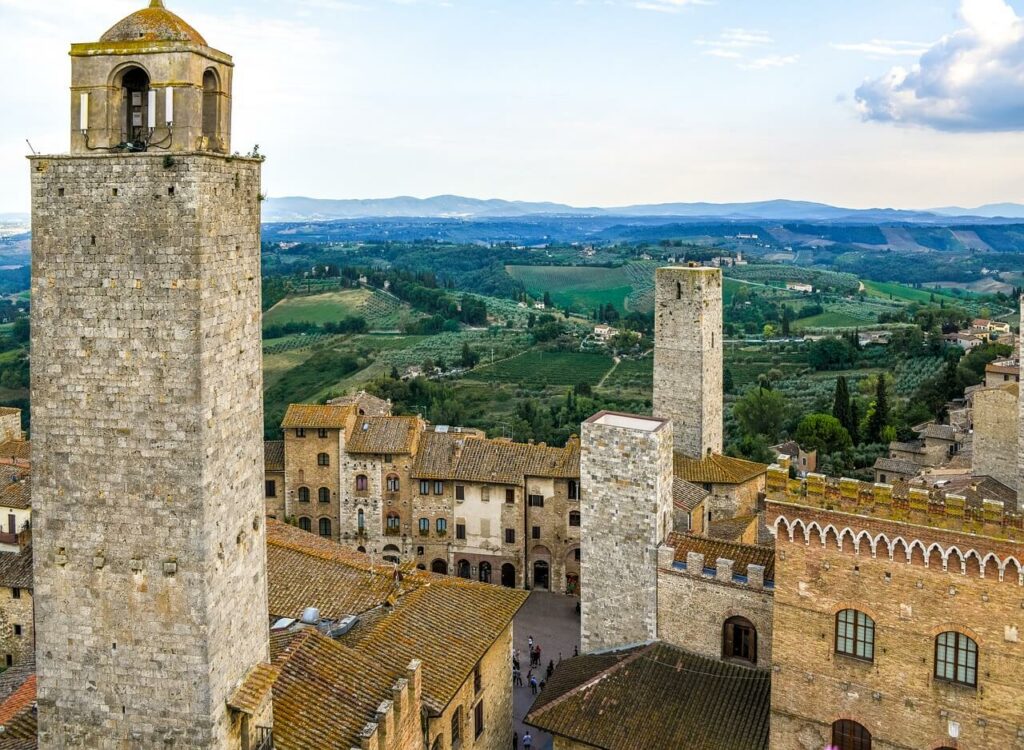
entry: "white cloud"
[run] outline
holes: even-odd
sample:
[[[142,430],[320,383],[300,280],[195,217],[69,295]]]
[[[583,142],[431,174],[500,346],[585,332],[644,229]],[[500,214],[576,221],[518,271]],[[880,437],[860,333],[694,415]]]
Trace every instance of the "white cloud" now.
[[[929,49],[929,44],[911,41],[874,39],[867,42],[853,43],[834,43],[830,46],[836,50],[863,53],[872,58],[897,57],[918,57]]]
[[[909,67],[897,66],[878,78],[868,80],[856,90],[857,105],[865,120],[922,126],[944,131],[965,132],[1024,131],[1024,21],[1005,0],[962,0],[959,16],[965,26],[944,37],[923,53],[917,63]]]
[[[799,62],[799,55],[785,55],[771,54],[740,63],[740,67],[747,70],[759,70],[784,67]]]
[[[700,5],[713,5],[712,0],[639,0],[633,3],[634,7],[641,10],[669,13],[676,13],[689,6]]]

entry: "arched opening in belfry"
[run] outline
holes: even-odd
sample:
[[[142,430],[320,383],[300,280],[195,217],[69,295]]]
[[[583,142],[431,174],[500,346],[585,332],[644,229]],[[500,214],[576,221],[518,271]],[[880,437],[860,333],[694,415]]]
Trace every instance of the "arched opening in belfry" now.
[[[140,67],[133,66],[126,69],[121,75],[122,107],[122,141],[127,143],[147,140],[148,134],[147,130],[149,118],[148,108],[149,104],[148,95],[150,84],[149,75]]]
[[[220,116],[219,110],[220,104],[220,88],[218,76],[214,70],[209,69],[204,73],[203,81],[202,132],[206,148],[212,150],[219,150],[220,146],[217,135]]]

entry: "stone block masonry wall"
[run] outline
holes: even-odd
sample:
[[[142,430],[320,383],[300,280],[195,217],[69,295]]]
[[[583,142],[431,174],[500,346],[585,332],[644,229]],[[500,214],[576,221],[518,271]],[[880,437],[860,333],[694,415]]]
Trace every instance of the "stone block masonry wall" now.
[[[1017,463],[1017,471],[1018,477],[1024,477],[1024,386],[1019,390],[1018,410],[1017,408],[1018,422]],[[1024,481],[1018,480],[1017,488],[1018,492],[1018,508],[1024,508]],[[1024,351],[1024,326],[1021,330],[1021,351]],[[1024,304],[1022,304],[1021,317],[1021,323],[1024,325]]]
[[[262,432],[260,319],[259,162],[207,155],[153,154],[32,158],[33,236],[33,517],[37,642],[39,747],[79,747],[102,748],[146,747],[219,748],[238,746],[240,728],[225,706],[231,690],[253,665],[268,658]]]
[[[722,274],[718,268],[659,268],[656,277],[654,380],[653,409],[655,416],[673,420],[676,449],[688,456],[698,457],[723,451],[723,354],[722,315],[723,289]]]
[[[717,560],[705,560],[697,554],[695,564],[684,569],[671,565],[659,565],[658,580],[658,636],[660,640],[712,659],[723,659],[723,628],[726,621],[733,617],[743,617],[753,624],[756,630],[757,667],[767,668],[771,667],[773,599],[772,590],[764,587],[763,568],[741,569],[734,565],[731,573],[748,577],[747,583],[720,580],[707,574],[704,569],[716,567]],[[761,578],[751,574],[759,571]]]
[[[1017,461],[1018,439],[1018,424],[1017,395],[1009,388],[998,387],[977,392],[974,396],[974,440],[972,454],[972,471],[979,476],[990,476],[1015,490],[1018,486]]]
[[[19,590],[16,599],[14,589],[7,587],[0,587],[0,666],[17,666],[33,655],[35,643],[33,605],[32,591],[28,589]]]
[[[671,422],[598,413],[582,425],[581,485],[582,549],[581,648],[583,653],[653,640],[657,637],[657,580],[658,548],[672,527],[673,440]]]

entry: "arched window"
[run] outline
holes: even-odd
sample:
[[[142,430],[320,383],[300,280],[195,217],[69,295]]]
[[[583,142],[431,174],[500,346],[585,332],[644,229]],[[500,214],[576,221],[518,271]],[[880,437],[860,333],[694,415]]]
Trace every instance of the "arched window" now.
[[[311,532],[312,524],[311,519],[307,517],[301,517],[298,519],[299,527],[300,529],[307,532]]]
[[[320,487],[318,490],[318,501],[321,503],[330,503],[331,497],[331,493],[328,487]]]
[[[431,564],[431,571],[435,573],[446,575],[448,570],[447,564],[445,560],[439,559],[435,559]]]
[[[428,535],[430,530],[430,520],[427,518],[421,518],[418,522],[419,533],[422,535]]]
[[[358,547],[357,548],[357,552],[364,554],[366,553],[366,549],[364,546],[360,546]]]
[[[298,492],[298,498],[300,503],[306,503],[310,502],[310,491],[308,487],[299,487]]]
[[[492,568],[491,564],[487,562],[480,562],[478,569],[478,575],[480,582],[489,583],[491,582]]]
[[[471,566],[468,560],[458,560],[457,567],[457,572],[458,576],[465,579],[469,579],[471,576]]]
[[[875,624],[872,618],[862,612],[848,608],[837,613],[836,618],[835,645],[836,653],[868,661],[873,661]]]
[[[569,514],[569,527],[581,527],[581,516],[580,512],[576,511],[571,511]]]
[[[447,520],[444,518],[437,518],[435,526],[436,526],[436,530],[439,535],[447,534]]]
[[[218,77],[214,70],[208,68],[203,77],[203,103],[202,118],[203,136],[206,141],[206,149],[217,151],[222,149],[218,136],[220,113],[220,87]]]
[[[318,453],[318,466],[326,467],[330,465],[330,458],[329,454],[325,453]]]
[[[856,722],[848,720],[839,720],[832,724],[832,747],[836,750],[871,750],[872,744],[872,738],[870,732],[864,727]]]
[[[978,651],[976,642],[969,637],[959,632],[950,631],[937,635],[935,643],[935,669],[934,674],[936,679],[947,681],[974,687],[977,683],[977,663]]]
[[[387,532],[396,533],[400,530],[400,524],[401,520],[399,514],[392,512],[387,514],[386,523]]]
[[[365,533],[365,512],[363,509],[359,509],[357,513],[357,527],[360,534]]]
[[[396,475],[389,475],[386,480],[386,490],[389,492],[400,492],[400,478]]]
[[[356,491],[364,492],[368,490],[368,479],[366,475],[357,475],[356,480]]]
[[[730,660],[738,660],[756,664],[757,658],[757,636],[756,629],[750,621],[741,617],[732,617],[725,622],[723,630],[723,659]]]
[[[148,74],[142,69],[138,67],[131,67],[124,71],[121,77],[121,86],[124,99],[122,109],[123,116],[122,137],[126,142],[147,141],[149,116],[148,112],[150,81]]]
[[[332,532],[331,525],[331,520],[328,518],[320,518],[319,521],[319,535],[323,537],[331,537]]]

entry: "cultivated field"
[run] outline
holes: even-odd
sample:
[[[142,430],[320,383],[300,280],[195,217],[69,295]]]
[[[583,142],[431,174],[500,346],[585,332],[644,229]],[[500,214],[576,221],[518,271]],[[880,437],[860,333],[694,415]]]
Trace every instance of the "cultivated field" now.
[[[411,314],[398,299],[379,291],[370,289],[347,289],[305,296],[289,296],[277,304],[264,314],[264,326],[279,325],[296,322],[306,322],[320,325],[353,317],[364,317],[372,329],[385,330],[397,328]]]
[[[530,350],[520,355],[495,364],[477,368],[469,377],[480,381],[518,384],[526,387],[569,386],[584,383],[593,386],[598,384],[614,365],[612,358],[604,354],[569,352],[547,352],[539,350]]]
[[[583,312],[588,312],[600,305],[611,303],[620,311],[634,310],[649,311],[653,309],[653,283],[656,264],[652,262],[632,262],[622,266],[613,268],[590,266],[507,266],[506,270],[514,278],[522,282],[531,295],[539,298],[547,291],[558,306],[568,306]]]

